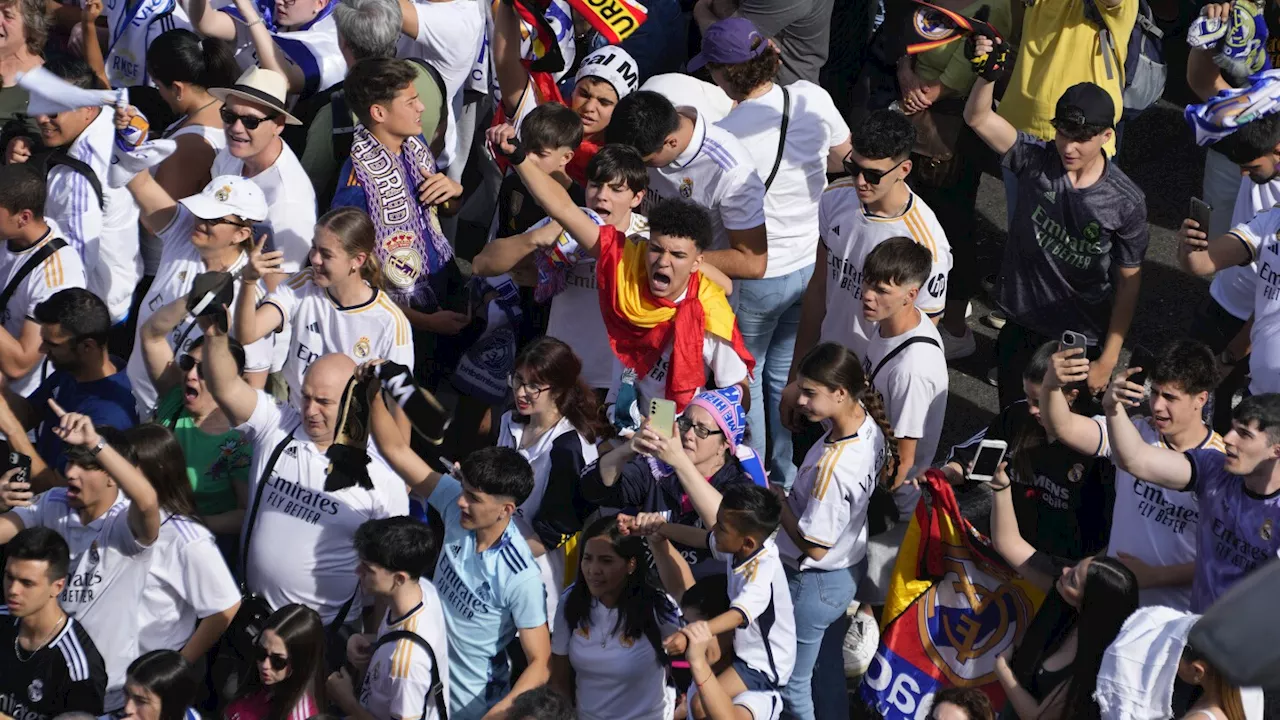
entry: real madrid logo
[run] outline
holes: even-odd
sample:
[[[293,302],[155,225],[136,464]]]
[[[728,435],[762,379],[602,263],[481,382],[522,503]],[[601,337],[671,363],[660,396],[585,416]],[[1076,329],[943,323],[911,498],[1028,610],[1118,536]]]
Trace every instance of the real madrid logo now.
[[[32,681],[27,690],[28,697],[31,702],[40,702],[43,698],[43,680],[38,678]]]
[[[1071,468],[1067,474],[1067,478],[1069,482],[1076,483],[1080,482],[1084,472],[1083,464],[1079,463],[1075,463]]]
[[[187,271],[183,270],[178,273],[178,282],[185,282],[187,275]]]
[[[1266,541],[1270,541],[1273,533],[1273,521],[1271,518],[1267,518],[1260,527],[1259,534],[1262,539]]]
[[[693,180],[689,176],[682,179],[679,189],[679,192],[681,196],[687,199],[691,198],[693,191]]]
[[[371,344],[369,338],[361,336],[354,346],[353,351],[355,357],[362,360],[367,358],[371,352]]]
[[[215,192],[214,195],[215,199],[220,202],[226,202],[229,198],[231,191],[231,187],[228,185],[224,185]]]
[[[928,8],[919,8],[913,15],[913,22],[916,32],[926,41],[942,40],[950,35],[955,31],[942,21],[941,14]]]
[[[411,287],[416,281],[421,272],[422,266],[422,257],[414,246],[416,238],[412,233],[402,232],[391,236],[383,242],[383,248],[386,253],[386,257],[384,261],[384,273],[394,286],[401,287]]]

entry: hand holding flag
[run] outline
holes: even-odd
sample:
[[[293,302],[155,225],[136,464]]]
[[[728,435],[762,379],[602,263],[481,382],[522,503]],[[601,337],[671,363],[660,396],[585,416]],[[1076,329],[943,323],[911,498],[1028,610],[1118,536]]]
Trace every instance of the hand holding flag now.
[[[990,15],[990,7],[984,4],[978,11],[972,21],[971,33],[967,39],[965,53],[979,77],[990,82],[997,82],[1007,73],[1011,58],[1011,47],[1000,35],[998,31],[987,21]]]

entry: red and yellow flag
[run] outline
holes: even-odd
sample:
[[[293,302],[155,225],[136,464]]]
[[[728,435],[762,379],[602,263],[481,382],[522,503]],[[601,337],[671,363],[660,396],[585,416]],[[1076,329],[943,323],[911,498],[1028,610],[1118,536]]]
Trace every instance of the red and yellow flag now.
[[[647,8],[634,0],[568,0],[569,4],[581,15],[611,44],[616,44],[627,38],[647,20]]]

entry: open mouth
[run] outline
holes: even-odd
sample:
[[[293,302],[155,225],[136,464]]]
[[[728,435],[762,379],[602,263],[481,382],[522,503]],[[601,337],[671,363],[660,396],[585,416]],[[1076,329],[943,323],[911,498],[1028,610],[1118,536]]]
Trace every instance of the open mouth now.
[[[662,293],[667,291],[671,285],[671,278],[668,274],[657,271],[651,272],[650,281],[651,290],[657,293]]]

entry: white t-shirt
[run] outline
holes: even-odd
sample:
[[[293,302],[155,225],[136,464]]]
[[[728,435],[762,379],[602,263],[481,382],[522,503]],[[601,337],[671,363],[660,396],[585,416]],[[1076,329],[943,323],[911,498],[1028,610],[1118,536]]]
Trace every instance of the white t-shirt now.
[[[1200,515],[1197,494],[1190,491],[1175,491],[1139,479],[1117,466],[1115,472],[1115,499],[1108,553],[1112,558],[1123,552],[1154,566],[1177,565],[1196,561],[1199,519]],[[1191,583],[1181,586],[1140,588],[1140,604],[1146,606],[1157,604],[1189,612],[1191,604]],[[1163,438],[1146,417],[1134,418],[1134,424],[1145,442],[1156,447],[1169,448]],[[1094,416],[1100,431],[1100,444],[1095,456],[1111,458],[1112,454],[1105,416]],[[1198,447],[1226,452],[1222,437],[1206,427],[1204,440]]]
[[[135,333],[135,347],[140,347],[140,335],[142,326],[156,310],[189,293],[196,277],[207,270],[204,260],[190,239],[195,226],[195,218],[184,206],[178,205],[176,214],[169,224],[157,234],[162,243],[161,263],[153,282],[143,299],[138,312],[138,327]],[[143,353],[139,351],[131,354],[127,367],[127,373],[136,398],[139,415],[143,417],[150,415],[157,402],[156,392],[142,357]],[[192,342],[203,334],[195,320],[188,317],[170,333],[168,340],[175,357],[189,349]],[[246,371],[266,370],[270,365],[271,347],[268,338],[246,346]],[[248,255],[243,252],[227,271],[234,274],[248,262]],[[234,282],[234,293],[242,292],[243,283]],[[233,302],[229,309],[233,318],[238,304]]]
[[[931,466],[941,434],[946,411],[949,382],[946,360],[938,330],[924,313],[920,312],[918,325],[906,333],[890,338],[881,337],[877,324],[873,324],[863,360],[863,371],[869,379],[873,370],[895,349],[912,337],[930,338],[938,344],[917,341],[883,364],[872,382],[883,398],[888,419],[896,438],[914,438],[918,440],[914,458],[901,458],[903,463],[910,463],[908,478],[916,478]],[[904,516],[914,508],[920,494],[917,487],[904,485],[894,493],[900,511]]]
[[[325,290],[314,283],[314,270],[308,267],[277,287],[264,301],[276,307],[283,317],[280,328],[291,328],[288,338],[288,354],[283,370],[289,389],[290,403],[300,407],[300,390],[307,368],[320,356],[331,353],[343,353],[358,364],[373,359],[385,359],[410,367],[414,365],[413,341],[411,328],[402,310],[394,304],[386,294],[374,288],[371,300],[356,306],[340,307]]]
[[[397,718],[401,720],[437,720],[436,699],[428,694],[432,686],[432,659],[425,649],[412,640],[401,639],[380,645],[372,654],[360,693],[360,704],[376,718],[383,719]],[[392,619],[389,613],[382,618],[377,634],[379,638],[393,631],[413,632],[428,643],[438,663],[436,667],[447,704],[450,677],[447,668],[448,646],[445,622],[441,602],[434,585],[424,577],[418,581],[424,595],[421,602],[407,616]]]
[[[736,562],[733,554],[720,552],[716,546],[714,533],[708,533],[709,548],[714,558],[725,563],[731,609],[738,609],[744,616],[748,625],[735,628],[733,645],[736,658],[773,681],[777,688],[785,687],[794,667],[796,648],[795,621],[792,600],[779,550],[771,537],[750,557],[741,563]],[[774,621],[767,626],[759,621],[763,617],[771,617]]]
[[[581,377],[591,388],[608,389],[616,376],[614,369],[615,357],[610,347],[601,312],[598,291],[595,259],[585,255],[566,271],[566,284],[564,289],[553,298],[550,309],[547,335],[561,340],[570,346],[582,361]],[[626,232],[627,238],[638,237],[647,240],[649,235],[647,218],[633,212]],[[551,222],[549,218],[535,225],[532,230]]]
[[[655,92],[664,96],[674,105],[696,108],[700,116],[713,123],[718,123],[730,113],[734,106],[734,101],[719,87],[683,73],[666,73],[651,77],[643,83],[640,89]]]
[[[886,458],[884,433],[868,414],[855,434],[844,438],[832,438],[830,429],[810,449],[797,473],[795,483],[786,501],[798,519],[799,530],[807,541],[828,549],[821,561],[808,558],[785,531],[777,533],[777,547],[788,566],[804,570],[834,570],[852,567],[866,555],[867,529],[866,517],[872,492]]]
[[[273,229],[273,242],[275,249],[284,252],[283,270],[297,272],[305,265],[310,250],[316,222],[316,198],[310,178],[291,149],[283,142],[281,153],[270,167],[250,179],[262,190],[268,205],[268,215],[265,222]],[[224,148],[215,156],[210,176],[230,175],[243,176],[244,163]]]
[[[748,368],[729,342],[717,336],[704,334],[702,354],[705,366],[716,387],[728,387],[742,382],[748,378]],[[642,413],[647,415],[649,399],[665,398],[667,377],[670,366],[673,344],[668,342],[660,358],[646,375],[637,379],[636,384],[637,402]],[[621,383],[622,365],[615,355],[613,362],[613,378],[608,396],[609,402],[613,402]],[[683,294],[676,302],[684,298]]]
[[[0,309],[0,324],[15,340],[20,339],[25,323],[29,320],[34,321],[35,308],[58,291],[71,287],[86,288],[86,274],[80,255],[69,245],[56,251],[30,272],[17,286],[6,307]],[[12,251],[7,244],[0,254],[0,290],[8,286],[17,273],[36,252],[54,238],[61,236],[60,230],[50,221],[50,231],[34,245],[21,251]],[[15,380],[6,380],[7,388],[19,396],[28,396],[37,389],[46,373],[45,361],[43,357],[26,376]]]
[[[826,166],[829,149],[850,140],[850,130],[827,91],[809,81],[799,80],[785,88],[791,99],[786,143],[776,175],[765,197],[764,206],[768,235],[768,265],[764,278],[780,277],[813,264],[819,231],[818,205],[826,184]],[[744,100],[716,124],[738,138],[751,156],[760,180],[767,180],[779,156],[780,125],[784,104],[782,85],[774,84],[771,90],[760,97]]]
[[[1230,232],[1246,244],[1257,272],[1254,308],[1254,323],[1251,335],[1252,349],[1249,361],[1250,377],[1249,391],[1255,395],[1280,391],[1280,234],[1280,209],[1272,209],[1258,215],[1247,223],[1234,227]]]
[[[685,106],[677,108],[696,123],[689,146],[670,164],[662,168],[648,168],[650,185],[647,203],[651,205],[663,198],[681,198],[692,201],[710,210],[714,232],[714,241],[711,249],[725,249],[730,246],[727,231],[751,229],[765,224],[763,181],[757,173],[751,155],[738,139],[725,129],[707,123],[695,108]]]
[[[615,629],[619,620],[617,608],[608,608],[592,597],[588,626],[570,628],[564,613],[565,602],[573,588],[568,588],[561,598],[554,620],[552,636],[552,654],[567,657],[575,673],[575,696],[578,720],[647,720],[672,717],[676,692],[666,684],[667,672],[648,637],[628,638]],[[673,600],[668,608],[654,608],[661,639],[673,634],[682,626]]]
[[[124,706],[123,689],[127,667],[139,654],[139,608],[153,549],[137,542],[128,524],[129,501],[122,492],[118,494],[117,501],[103,516],[83,526],[77,512],[67,504],[65,488],[55,488],[39,496],[32,506],[13,510],[26,527],[45,527],[55,530],[67,540],[72,555],[67,583],[59,598],[62,609],[77,620],[89,633],[104,660],[108,675],[105,709],[112,712]]]
[[[484,18],[475,0],[451,0],[447,2],[418,1],[414,3],[418,18],[418,32],[415,40],[401,36],[398,45],[398,56],[402,58],[415,57],[425,59],[439,74],[445,85],[445,103],[448,116],[443,148],[436,164],[443,170],[450,165],[461,149],[457,125],[463,102],[463,89],[479,51],[484,33]]]
[[[1246,320],[1252,315],[1257,282],[1257,269],[1252,264],[1222,270],[1216,273],[1210,286],[1210,295],[1231,314],[1241,320]],[[1230,221],[1232,227],[1249,222],[1258,214],[1280,204],[1280,179],[1259,185],[1245,176],[1241,182]]]
[[[749,690],[732,697],[733,705],[747,709],[753,720],[780,720],[783,706],[781,693],[777,691],[753,691]],[[693,683],[687,691],[686,700],[688,709],[687,720],[695,720],[693,710],[693,702],[698,693],[697,685]]]
[[[920,197],[912,193],[905,211],[894,218],[868,215],[858,197],[852,181],[846,178],[831,184],[823,194],[818,211],[820,238],[826,247],[827,267],[814,270],[826,272],[826,314],[821,327],[820,340],[839,342],[860,357],[865,355],[872,324],[863,319],[861,306],[863,266],[866,258],[880,243],[895,237],[909,237],[930,250],[934,259],[929,279],[921,289],[915,306],[932,317],[941,314],[945,307],[947,276],[952,266],[952,253],[944,231],[933,212]]]
[[[188,517],[168,515],[164,518],[154,550],[141,604],[139,654],[158,649],[180,650],[191,637],[199,620],[226,610],[240,601],[241,597],[238,587],[219,550],[212,534],[204,525]]]
[[[355,594],[356,598],[345,620],[349,622],[359,618],[362,605],[355,572],[359,559],[352,543],[355,532],[364,521],[408,514],[408,494],[403,481],[372,451],[368,471],[374,490],[354,486],[331,493],[324,490],[329,460],[300,428],[301,416],[295,408],[277,406],[270,396],[258,390],[258,402],[250,419],[238,428],[256,448],[250,470],[250,506],[266,465],[275,448],[292,429],[292,441],[279,456],[257,511],[257,519],[249,545],[247,580],[249,589],[262,595],[274,609],[298,602],[316,610],[326,625],[334,621],[341,607]],[[251,514],[246,513],[245,529]]]
[[[81,255],[87,275],[87,288],[106,302],[113,322],[118,323],[126,319],[133,293],[142,274],[138,232],[139,210],[128,190],[124,187],[111,188],[106,181],[115,134],[113,114],[109,108],[100,111],[94,121],[68,146],[67,155],[88,164],[102,185],[104,204],[99,206],[98,197],[86,176],[66,166],[55,166],[48,171],[45,215],[57,223],[69,244]]]

